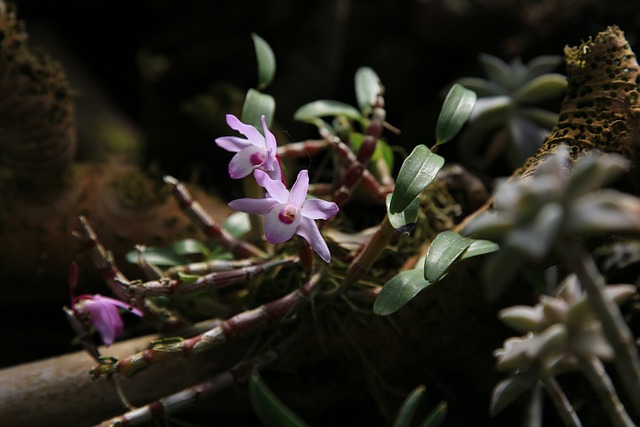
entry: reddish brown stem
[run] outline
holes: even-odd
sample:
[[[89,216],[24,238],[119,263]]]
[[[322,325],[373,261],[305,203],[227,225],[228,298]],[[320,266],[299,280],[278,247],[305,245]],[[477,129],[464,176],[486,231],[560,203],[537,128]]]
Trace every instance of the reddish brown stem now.
[[[185,340],[180,339],[169,342],[161,342],[149,349],[120,360],[108,359],[91,369],[90,374],[95,380],[102,375],[121,373],[128,376],[133,375],[153,365],[169,360],[187,357],[198,354],[240,337],[261,329],[271,324],[281,321],[304,302],[306,302],[320,279],[320,273],[312,276],[310,280],[296,290],[274,301],[233,316],[207,332]]]

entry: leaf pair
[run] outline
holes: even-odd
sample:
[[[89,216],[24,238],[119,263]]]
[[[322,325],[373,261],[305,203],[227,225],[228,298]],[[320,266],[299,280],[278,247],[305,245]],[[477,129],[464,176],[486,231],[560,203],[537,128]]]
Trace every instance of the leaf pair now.
[[[461,260],[490,253],[498,250],[498,244],[485,240],[476,240],[464,237],[452,231],[444,231],[437,236],[431,244],[427,253],[424,264],[424,270],[419,268],[401,272],[386,283],[374,303],[373,312],[378,315],[390,315],[405,305],[421,291],[427,287],[441,280],[455,263]]]

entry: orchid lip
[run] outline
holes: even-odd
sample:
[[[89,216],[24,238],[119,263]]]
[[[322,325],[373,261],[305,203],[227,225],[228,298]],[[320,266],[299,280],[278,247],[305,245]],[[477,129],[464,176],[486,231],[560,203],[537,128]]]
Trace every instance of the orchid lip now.
[[[278,216],[278,219],[284,224],[290,224],[294,222],[298,213],[298,208],[292,205],[287,205],[287,206],[283,208],[280,212]]]

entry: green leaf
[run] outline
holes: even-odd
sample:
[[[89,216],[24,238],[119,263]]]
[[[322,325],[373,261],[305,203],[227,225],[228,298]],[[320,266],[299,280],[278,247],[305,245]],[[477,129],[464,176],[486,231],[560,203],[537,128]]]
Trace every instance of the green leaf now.
[[[413,417],[423,395],[425,391],[425,387],[422,384],[413,390],[405,400],[399,410],[395,420],[392,427],[410,427]]]
[[[189,284],[193,283],[198,280],[200,276],[194,275],[186,274],[182,272],[178,272],[177,274],[179,279],[181,283],[185,284]]]
[[[169,246],[169,250],[173,252],[178,255],[201,255],[204,257],[208,256],[209,251],[208,247],[199,241],[194,239],[184,239],[174,243]]]
[[[498,251],[500,247],[498,244],[488,240],[474,240],[460,258],[460,260],[466,259]]]
[[[271,125],[275,111],[275,101],[273,97],[250,88],[247,93],[243,107],[241,119],[243,123],[255,126],[261,133],[262,131],[261,115],[265,115],[266,123],[268,127]]]
[[[441,279],[448,270],[473,242],[473,240],[462,236],[452,231],[445,231],[438,234],[431,244],[427,252],[424,269],[424,276],[427,281],[434,283]]]
[[[305,427],[308,425],[304,422],[287,407],[279,399],[267,386],[262,380],[258,373],[254,373],[250,378],[249,385],[249,392],[250,398],[253,408],[263,424],[267,427]]]
[[[445,100],[436,125],[436,145],[440,145],[449,141],[460,131],[471,114],[477,99],[476,93],[455,82],[451,88]]]
[[[390,223],[397,231],[408,236],[415,226],[418,218],[420,203],[419,199],[415,198],[413,202],[403,211],[395,214],[388,213]],[[389,209],[390,201],[393,195],[389,194],[386,199],[387,210]]]
[[[425,280],[421,269],[413,269],[400,272],[386,283],[380,292],[374,304],[373,309],[374,314],[384,316],[389,315],[395,312],[406,304],[422,290],[432,284]]]
[[[444,164],[445,161],[443,157],[433,153],[424,145],[418,145],[404,161],[399,172],[396,184],[389,207],[389,212],[393,214],[401,212],[431,183]]]
[[[420,425],[419,427],[440,427],[444,421],[448,411],[448,406],[446,402],[441,402],[434,408]]]
[[[262,38],[253,32],[251,36],[253,40],[255,48],[258,67],[258,90],[261,90],[267,87],[271,82],[275,74],[276,67],[275,56],[269,44]]]
[[[552,73],[542,75],[533,79],[516,91],[514,95],[514,100],[519,104],[525,103],[528,104],[534,104],[555,97],[559,97],[567,89],[567,79],[564,75]]]
[[[226,218],[222,225],[222,228],[229,232],[233,237],[238,238],[242,237],[245,234],[251,229],[251,225],[248,214],[244,212],[234,212]]]
[[[480,65],[487,77],[491,80],[506,88],[511,88],[515,77],[512,69],[508,64],[498,57],[485,53],[481,53],[478,57]]]
[[[376,102],[377,95],[380,93],[382,86],[378,76],[370,67],[361,67],[356,71],[355,78],[355,88],[357,103],[360,110],[363,114],[367,114],[371,110],[371,106]]]
[[[148,247],[141,255],[144,260],[150,264],[162,267],[171,267],[186,264],[190,261],[186,258],[178,255],[168,248],[164,248]],[[125,255],[125,259],[132,264],[137,264],[139,253],[138,251],[130,251]]]
[[[494,416],[501,412],[524,393],[534,387],[538,380],[537,371],[533,369],[510,376],[496,385],[492,394],[490,408],[490,414]]]
[[[301,106],[294,114],[294,119],[301,121],[312,121],[320,117],[329,116],[343,116],[355,120],[361,120],[362,117],[359,111],[350,105],[338,101],[328,100],[318,100]]]

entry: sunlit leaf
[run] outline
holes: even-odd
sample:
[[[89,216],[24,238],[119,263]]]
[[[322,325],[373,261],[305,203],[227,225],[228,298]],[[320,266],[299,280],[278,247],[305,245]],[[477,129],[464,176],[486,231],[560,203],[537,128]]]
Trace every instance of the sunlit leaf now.
[[[305,427],[308,425],[303,421],[287,407],[281,401],[267,386],[258,374],[254,373],[251,377],[249,383],[249,392],[250,398],[253,408],[265,427]]]
[[[371,106],[375,103],[378,93],[380,92],[381,86],[380,80],[376,73],[369,67],[361,67],[356,71],[355,78],[355,88],[357,103],[360,110],[363,114],[367,114],[371,110]]]
[[[374,314],[384,316],[392,314],[409,302],[413,298],[422,290],[432,284],[424,279],[424,275],[422,269],[413,269],[400,272],[385,284],[378,296],[374,304],[373,309]]]
[[[420,425],[419,427],[440,427],[443,423],[448,411],[448,406],[446,402],[441,402],[434,408]]]
[[[397,231],[408,236],[413,229],[418,219],[420,203],[418,198],[415,198],[413,202],[403,211],[395,214],[388,213],[390,223]],[[387,210],[389,207],[392,195],[388,194],[386,200]]]
[[[170,245],[169,249],[173,252],[178,255],[201,255],[206,257],[209,251],[208,247],[201,242],[197,240],[193,239],[185,239],[176,242]]]
[[[243,107],[241,119],[243,123],[249,124],[255,127],[262,132],[261,116],[265,115],[267,127],[271,125],[275,111],[275,99],[271,96],[260,92],[250,88],[247,93]]]
[[[233,213],[227,217],[221,227],[231,234],[234,238],[239,238],[249,231],[251,229],[251,225],[248,214],[243,212],[237,212]]]
[[[328,100],[318,100],[301,106],[294,114],[294,119],[301,121],[312,121],[320,117],[329,116],[343,116],[355,120],[361,120],[362,117],[359,111],[350,105],[338,101]]]
[[[275,56],[269,44],[262,38],[253,32],[251,35],[254,43],[258,67],[258,89],[261,90],[268,86],[271,82],[275,74],[276,67]]]
[[[487,254],[498,251],[500,247],[497,243],[487,240],[474,240],[468,248],[464,252],[460,258],[460,260],[466,259]]]
[[[143,259],[150,264],[161,267],[169,267],[186,264],[190,261],[185,257],[179,255],[167,248],[161,248],[149,247],[141,254],[137,251],[131,251],[126,254],[125,257],[127,261],[133,264],[138,264],[138,256],[142,256]]]
[[[425,261],[424,272],[424,276],[427,281],[431,283],[437,282],[449,269],[455,262],[473,242],[472,239],[464,237],[459,234],[452,231],[445,231],[438,234],[429,247]]]
[[[440,145],[449,141],[460,131],[469,118],[476,102],[477,98],[476,93],[457,83],[453,85],[444,101],[436,126],[436,145]]]
[[[416,410],[425,391],[425,387],[421,385],[415,388],[404,401],[399,410],[395,420],[392,427],[410,427]]]
[[[187,274],[179,271],[177,274],[179,279],[182,284],[189,284],[193,283],[199,279],[199,276],[195,275]]]
[[[444,164],[445,161],[443,157],[433,153],[424,145],[418,145],[404,161],[399,172],[395,187],[389,207],[389,212],[393,214],[403,211],[433,180]]]
[[[478,97],[494,97],[502,95],[507,95],[507,92],[505,88],[492,81],[480,78],[472,77],[463,77],[455,81],[468,89],[474,91]]]

